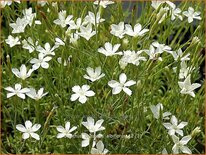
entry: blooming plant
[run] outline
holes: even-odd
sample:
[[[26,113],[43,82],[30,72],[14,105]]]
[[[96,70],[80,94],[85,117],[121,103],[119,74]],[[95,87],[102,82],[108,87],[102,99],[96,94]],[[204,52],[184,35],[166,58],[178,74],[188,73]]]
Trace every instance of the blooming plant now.
[[[144,1],[118,1],[108,0],[80,1],[76,0],[70,1],[33,1],[1,0],[0,4],[1,10],[1,30],[2,94],[1,124],[2,154],[113,154],[117,153],[126,154],[177,154],[181,153],[190,154],[205,154],[204,145],[205,140],[204,131],[204,96],[205,92],[204,85],[204,32],[204,1],[168,1],[162,0]]]

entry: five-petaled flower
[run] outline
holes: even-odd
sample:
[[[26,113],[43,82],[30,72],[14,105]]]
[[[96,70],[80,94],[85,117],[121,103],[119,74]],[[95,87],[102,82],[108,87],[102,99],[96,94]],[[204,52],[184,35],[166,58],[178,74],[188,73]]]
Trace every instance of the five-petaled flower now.
[[[106,56],[121,55],[122,55],[122,52],[117,52],[119,48],[121,45],[119,44],[115,44],[113,47],[111,43],[107,42],[106,42],[104,46],[106,47],[104,48],[102,47],[98,49],[98,52],[104,54]]]
[[[77,98],[79,102],[83,104],[87,101],[87,97],[90,97],[95,95],[95,94],[92,90],[88,90],[90,89],[90,86],[88,85],[84,85],[81,87],[77,85],[77,86],[72,87],[72,91],[76,94],[72,94],[70,100],[73,101],[77,100]]]
[[[172,122],[170,123],[163,123],[164,127],[168,129],[169,130],[168,133],[170,135],[175,135],[175,133],[179,134],[179,135],[183,136],[183,132],[182,129],[189,123],[185,122],[180,122],[178,125],[178,120],[177,119],[174,115],[172,116],[170,121]]]
[[[66,137],[70,139],[73,137],[72,133],[70,133],[77,129],[77,127],[75,126],[71,128],[70,129],[71,125],[70,127],[70,122],[66,122],[65,127],[65,128],[62,126],[57,126],[56,128],[58,132],[61,132],[57,134],[57,138],[61,138]]]
[[[87,76],[85,73],[84,78],[89,80],[93,82],[100,79],[101,78],[105,76],[105,74],[103,73],[101,73],[101,67],[99,67],[101,66],[97,67],[94,69],[90,67],[89,68],[88,66],[86,70],[88,75]]]
[[[25,122],[25,126],[24,126],[21,124],[16,125],[16,129],[20,131],[21,132],[23,132],[22,138],[24,139],[28,139],[30,136],[37,140],[41,140],[40,139],[39,135],[35,133],[35,132],[39,130],[41,126],[40,124],[34,124],[32,127],[32,122],[28,120]]]
[[[192,96],[193,97],[195,97],[195,93],[193,91],[198,88],[202,86],[200,85],[202,84],[196,83],[191,84],[191,74],[189,74],[186,79],[182,82],[178,82],[179,86],[181,89],[180,93],[183,94],[188,94]]]
[[[122,90],[127,94],[130,96],[132,95],[132,92],[128,87],[133,85],[137,83],[136,82],[132,80],[130,80],[126,82],[127,78],[126,74],[125,73],[121,73],[119,77],[119,81],[121,82],[118,82],[114,80],[109,81],[108,84],[109,86],[113,88],[112,90],[112,94],[119,94]]]
[[[27,70],[27,69],[25,65],[23,63],[20,68],[20,70],[19,70],[16,68],[12,68],[12,73],[16,75],[15,76],[22,79],[23,80],[24,80],[29,77],[31,76],[31,74],[34,70],[33,69],[29,69],[28,73]]]
[[[192,154],[191,150],[185,145],[190,141],[191,137],[190,135],[186,136],[185,136],[180,140],[178,139],[180,138],[175,135],[172,135],[172,139],[175,144],[174,145],[172,148],[173,153],[175,154],[179,154],[179,152],[185,153],[188,154]]]
[[[15,95],[16,95],[21,98],[24,99],[25,99],[25,94],[29,92],[31,90],[28,88],[23,88],[23,90],[21,84],[15,84],[15,88],[10,87],[6,87],[5,90],[9,91],[9,93],[7,93],[7,98],[9,98]]]
[[[195,12],[194,8],[190,7],[189,6],[188,11],[184,11],[183,14],[184,15],[188,18],[188,23],[194,22],[193,21],[193,19],[201,20],[202,18],[200,16],[201,13],[199,12]]]

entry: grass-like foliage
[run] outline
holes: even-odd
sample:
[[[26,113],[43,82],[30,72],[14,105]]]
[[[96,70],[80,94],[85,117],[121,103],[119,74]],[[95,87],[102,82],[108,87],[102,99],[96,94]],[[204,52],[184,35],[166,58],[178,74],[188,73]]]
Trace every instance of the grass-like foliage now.
[[[105,1],[90,1],[86,2],[74,1],[51,2],[47,1],[38,2],[30,1],[1,1],[1,41],[2,75],[2,116],[1,121],[2,153],[74,153],[78,154],[133,153],[192,153],[196,154],[204,153],[204,82],[204,10],[204,3],[200,1],[191,2],[187,1],[180,2],[160,1],[137,2]]]

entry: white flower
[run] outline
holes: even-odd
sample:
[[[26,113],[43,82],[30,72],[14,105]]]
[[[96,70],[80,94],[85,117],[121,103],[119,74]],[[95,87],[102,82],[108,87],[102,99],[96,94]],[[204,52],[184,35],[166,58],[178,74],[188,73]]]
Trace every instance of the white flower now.
[[[12,33],[21,33],[25,31],[25,28],[27,24],[24,18],[22,19],[18,17],[15,23],[11,23],[8,25],[11,25],[9,26],[13,28]]]
[[[77,100],[83,104],[87,101],[87,97],[90,97],[95,95],[96,94],[92,91],[88,89],[90,89],[90,86],[88,85],[84,85],[81,87],[77,85],[77,86],[72,87],[72,91],[76,93],[74,94],[72,94],[70,100],[73,101]]]
[[[88,129],[90,133],[95,133],[99,131],[105,130],[105,127],[102,126],[102,123],[105,121],[102,119],[98,120],[95,124],[94,121],[95,120],[91,117],[87,117],[87,122],[82,122],[82,126],[83,125]]]
[[[152,44],[155,48],[156,46],[156,53],[163,53],[165,51],[169,53],[171,53],[171,47],[168,46],[164,44],[161,44],[157,42],[153,42]]]
[[[175,133],[179,134],[179,135],[183,136],[183,130],[182,129],[189,123],[185,122],[182,122],[178,124],[178,120],[177,119],[174,115],[172,116],[170,121],[172,122],[170,123],[163,123],[164,127],[168,129],[169,130],[168,133],[170,135],[175,135]]]
[[[89,135],[86,133],[82,133],[81,135],[83,140],[82,141],[81,146],[83,147],[87,147],[89,144],[91,138],[90,135]]]
[[[142,29],[142,28],[141,24],[137,23],[134,27],[134,30],[131,25],[127,24],[125,26],[125,33],[128,34],[128,35],[133,37],[142,36],[147,32],[150,30],[148,29]]]
[[[27,22],[25,23],[31,26],[33,22],[33,20],[36,16],[36,13],[32,13],[32,9],[30,6],[30,8],[23,10],[23,13],[24,17],[23,17],[25,22]]]
[[[113,87],[112,92],[112,94],[119,94],[122,90],[127,94],[130,96],[131,96],[132,92],[128,87],[133,85],[137,83],[136,82],[132,80],[130,80],[126,82],[127,78],[126,74],[125,73],[121,73],[119,77],[119,81],[121,82],[118,82],[114,80],[109,81],[108,84],[112,89]]]
[[[187,54],[183,56],[183,53],[181,48],[180,48],[176,51],[172,51],[172,53],[171,53],[175,61],[176,61],[180,58],[181,61],[185,61],[190,60],[189,55],[190,57],[190,53]]]
[[[40,99],[46,95],[48,94],[48,92],[44,93],[43,94],[44,88],[40,88],[38,91],[38,93],[34,88],[30,88],[30,90],[27,94],[26,92],[26,95],[35,100],[39,100]]]
[[[191,154],[192,154],[191,150],[186,146],[185,145],[190,141],[191,137],[190,135],[186,136],[185,136],[180,140],[178,139],[180,138],[174,135],[172,135],[173,142],[175,143],[173,147],[172,148],[173,153],[175,154],[179,154],[180,150],[182,153]]]
[[[145,50],[145,52],[149,55],[149,59],[156,60],[157,59],[161,61],[162,61],[162,58],[160,57],[157,58],[158,53],[157,50],[158,49],[155,49],[153,45],[150,45],[150,46],[149,50]]]
[[[188,76],[190,72],[194,70],[196,68],[188,67],[187,66],[187,65],[185,61],[182,61],[180,65],[179,78],[180,79],[184,79]],[[172,68],[175,70],[173,71],[176,71],[177,67]]]
[[[38,55],[38,59],[34,58],[29,62],[34,65],[32,66],[34,70],[36,70],[40,67],[44,68],[45,69],[49,68],[48,60],[49,61],[53,58],[48,56],[45,57],[43,53],[39,53]]]
[[[19,40],[19,37],[14,37],[10,35],[9,34],[8,39],[5,40],[7,44],[11,47],[13,47],[13,46],[21,44]]]
[[[55,55],[55,54],[54,50],[58,47],[56,46],[55,46],[51,48],[50,44],[49,43],[45,43],[44,48],[40,46],[37,46],[36,50],[41,53],[45,55],[43,56],[50,55]]]
[[[6,87],[5,90],[9,91],[9,93],[7,93],[7,98],[9,98],[15,95],[16,95],[21,98],[24,99],[25,99],[25,93],[27,93],[31,90],[27,88],[20,89],[22,88],[21,84],[15,84],[15,88],[10,87]]]
[[[104,145],[102,141],[98,141],[96,145],[96,148],[92,148],[91,150],[91,154],[105,154],[109,151],[108,150],[104,148]]]
[[[114,4],[114,2],[109,0],[97,0],[92,4],[97,5],[98,5],[98,4],[104,8],[106,8],[108,5],[113,4]]]
[[[59,12],[58,15],[58,19],[54,20],[53,22],[56,24],[61,26],[63,28],[67,26],[65,25],[69,25],[71,21],[71,20],[73,17],[73,15],[70,15],[66,17],[66,12],[67,11],[63,10]]]
[[[159,0],[152,0],[151,5],[154,9],[158,9],[161,4],[165,3],[165,1]]]
[[[139,55],[141,54],[143,50],[135,52],[136,51],[132,51],[128,50],[127,51],[123,51],[123,56],[120,60],[119,63],[122,69],[124,69],[127,65],[129,63],[133,64],[137,66],[139,65],[140,61],[146,61],[146,58],[142,56]]]
[[[76,30],[81,29],[79,28],[83,25],[82,20],[81,18],[77,18],[76,22],[75,24],[74,20],[71,20],[70,24],[69,22],[69,27],[67,31],[70,30],[74,30],[72,29]]]
[[[97,25],[102,22],[106,20],[105,19],[101,19],[100,14],[100,12],[97,12],[96,17],[95,19],[95,14],[94,13],[89,11],[88,14],[84,19],[83,25],[84,24],[88,24],[89,23],[94,25],[98,24]]]
[[[96,34],[96,33],[97,32],[92,30],[92,26],[93,25],[89,24],[85,27],[86,26],[80,26],[80,32],[77,32],[78,35],[84,38],[88,41],[90,38]]]
[[[122,55],[122,52],[117,52],[119,48],[121,45],[119,44],[115,44],[113,47],[111,43],[107,42],[106,42],[104,46],[106,47],[104,48],[102,47],[98,49],[98,52],[104,54],[106,56],[121,55]]]
[[[22,79],[23,80],[24,80],[29,77],[30,77],[31,73],[35,70],[31,69],[27,72],[27,69],[25,65],[23,63],[20,68],[20,70],[19,70],[16,68],[12,68],[12,73],[16,75],[14,76],[18,76],[17,77]]]
[[[41,5],[42,7],[46,5],[47,4],[49,3],[46,1],[37,1],[37,4]]]
[[[6,5],[10,6],[11,5],[13,1],[11,0],[1,0],[0,3],[0,8],[4,8]],[[18,0],[14,0],[14,2],[20,3],[20,1]]]
[[[37,40],[34,44],[34,42],[29,36],[27,40],[24,39],[22,42],[23,46],[22,48],[29,50],[29,53],[31,53],[35,50],[38,45],[38,41]]]
[[[89,80],[93,82],[100,79],[101,78],[105,76],[105,74],[103,73],[101,73],[101,67],[97,67],[94,69],[90,67],[86,67],[88,68],[86,70],[88,75],[86,75],[85,73],[84,78]]]
[[[77,43],[77,40],[80,38],[78,34],[76,33],[71,33],[70,38],[70,43],[74,43],[73,44]]]
[[[192,96],[193,97],[195,97],[195,95],[193,91],[198,88],[202,86],[200,85],[202,84],[196,83],[191,84],[191,74],[189,75],[188,76],[183,82],[178,82],[180,89],[181,87],[181,92],[179,93],[184,94],[188,94]]]
[[[77,127],[75,126],[71,128],[70,127],[70,122],[66,122],[65,127],[65,128],[61,126],[57,126],[57,131],[61,133],[59,133],[57,134],[57,138],[61,138],[66,137],[70,139],[71,139],[73,135],[70,133],[77,129]]]
[[[159,119],[161,115],[162,112],[162,119],[166,119],[164,120],[169,119],[168,115],[169,116],[172,114],[169,112],[164,112],[163,114],[163,105],[160,103],[159,103],[155,106],[156,105],[151,105],[150,108],[153,114],[153,117],[157,119]]]
[[[103,135],[101,134],[96,135],[94,132],[94,135],[90,135],[86,133],[82,133],[81,136],[83,140],[82,141],[81,146],[83,147],[87,147],[89,144],[90,142],[90,138],[91,140],[93,136],[92,148],[93,147],[96,145],[96,141],[97,137],[98,139],[103,137]]]
[[[53,46],[58,48],[60,46],[65,46],[65,43],[59,38],[55,38],[55,46]]]
[[[35,132],[39,130],[41,126],[40,124],[34,124],[33,127],[31,121],[27,120],[25,123],[25,126],[24,126],[21,124],[16,125],[16,129],[20,131],[21,132],[23,132],[22,138],[24,139],[28,139],[30,136],[37,140],[41,140],[40,139],[39,135],[35,133]]]
[[[190,7],[189,6],[188,11],[184,11],[183,14],[184,15],[187,17],[188,17],[188,23],[194,22],[193,21],[193,19],[201,20],[202,18],[200,16],[201,12],[197,11],[199,12],[195,12],[194,9],[195,8]]]
[[[119,37],[121,40],[124,36],[125,32],[124,28],[125,30],[124,22],[120,22],[120,23],[116,25],[117,24],[113,24],[111,25],[111,29],[110,33],[117,37]]]

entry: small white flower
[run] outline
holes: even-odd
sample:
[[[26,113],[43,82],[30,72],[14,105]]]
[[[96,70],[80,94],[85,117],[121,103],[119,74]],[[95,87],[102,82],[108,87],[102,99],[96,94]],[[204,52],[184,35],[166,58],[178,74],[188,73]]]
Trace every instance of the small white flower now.
[[[86,133],[82,133],[81,136],[83,140],[82,141],[81,146],[83,147],[87,147],[89,145],[91,137],[89,137],[91,136]]]
[[[172,51],[172,53],[171,53],[175,61],[176,61],[180,58],[181,61],[186,61],[190,60],[189,55],[190,57],[190,53],[187,54],[183,56],[183,53],[181,48],[180,48],[176,51]]]
[[[178,139],[180,138],[175,135],[172,135],[173,142],[175,143],[173,147],[172,148],[173,153],[175,154],[179,154],[179,152],[185,153],[188,154],[192,154],[191,150],[186,146],[185,145],[190,141],[191,137],[190,135],[186,136],[185,136],[180,140]]]
[[[101,78],[105,76],[105,74],[103,73],[101,73],[101,67],[97,67],[94,69],[90,67],[87,67],[86,71],[87,69],[87,74],[89,75],[86,75],[85,73],[84,78],[89,80],[93,82],[100,79]]]
[[[95,94],[92,90],[88,90],[90,89],[90,86],[88,85],[84,85],[81,87],[77,85],[77,86],[72,87],[72,91],[76,94],[72,94],[70,100],[73,101],[77,100],[83,104],[87,101],[87,97],[90,97],[95,95]]]
[[[202,86],[200,85],[202,84],[196,83],[191,84],[191,74],[189,75],[188,76],[183,82],[178,82],[180,89],[181,87],[181,92],[179,93],[184,94],[188,94],[192,96],[193,97],[195,97],[195,95],[193,91],[198,88]]]
[[[41,25],[42,24],[40,20],[36,20],[33,22],[37,25]]]
[[[121,40],[124,36],[125,32],[125,27],[124,22],[120,22],[120,23],[116,25],[117,24],[113,24],[111,25],[111,29],[110,33],[117,37],[119,37]]]
[[[89,24],[85,27],[86,26],[80,26],[80,32],[77,32],[78,35],[84,38],[88,41],[90,38],[96,34],[96,33],[97,32],[92,30],[92,26],[93,25]]]
[[[31,121],[27,120],[25,123],[25,126],[24,126],[21,124],[16,125],[16,129],[20,131],[21,132],[23,132],[22,138],[24,139],[28,139],[30,136],[37,140],[41,140],[40,139],[39,135],[35,133],[35,132],[39,130],[41,126],[40,124],[34,124],[33,127]]]
[[[165,1],[161,0],[152,0],[151,5],[154,9],[158,9],[161,4],[165,3]]]
[[[102,119],[98,120],[95,124],[94,121],[95,120],[91,117],[87,117],[87,122],[82,122],[82,126],[83,125],[88,129],[90,133],[95,133],[99,131],[105,130],[105,127],[102,126],[102,123],[105,121]]]
[[[10,35],[7,37],[9,38],[4,41],[11,47],[13,47],[13,46],[21,44],[19,40],[19,37],[14,37]]]
[[[114,80],[109,81],[108,84],[112,89],[113,87],[112,92],[112,94],[119,94],[122,90],[127,94],[130,96],[132,95],[132,92],[128,87],[133,85],[137,83],[136,82],[132,80],[130,80],[126,82],[127,78],[126,74],[125,73],[121,73],[119,77],[119,81],[121,82],[118,82]]]
[[[11,23],[9,24],[11,28],[12,27],[13,28],[12,33],[23,33],[25,30],[25,28],[27,24],[24,18],[22,18],[22,19],[18,17],[15,23]]]
[[[22,42],[24,50],[25,49],[29,50],[29,53],[31,53],[35,50],[38,45],[38,41],[37,40],[34,44],[34,42],[29,36],[27,40],[24,39]]]
[[[143,36],[147,31],[148,33],[149,29],[142,29],[142,25],[138,23],[134,26],[134,30],[131,25],[127,24],[125,26],[125,33],[130,36],[134,37]]]
[[[183,130],[182,129],[189,123],[185,122],[180,122],[178,125],[178,120],[177,119],[174,115],[172,116],[170,121],[172,122],[170,123],[163,123],[164,127],[168,129],[169,130],[168,133],[170,135],[175,135],[175,133],[179,134],[179,135],[183,136]]]
[[[152,44],[155,48],[156,46],[156,53],[163,53],[165,51],[169,53],[171,53],[171,47],[168,46],[164,44],[161,44],[157,42],[153,42]]]
[[[89,23],[94,25],[98,24],[97,25],[102,22],[106,20],[105,19],[101,19],[100,14],[100,12],[98,12],[97,11],[96,18],[94,13],[89,11],[88,14],[84,19],[83,25],[84,24],[88,24]]]
[[[30,8],[23,10],[23,13],[24,17],[23,17],[25,22],[27,22],[25,23],[31,26],[33,22],[33,20],[36,16],[36,13],[32,13],[32,9],[30,6]]]
[[[121,55],[122,55],[122,52],[117,52],[119,48],[121,45],[119,44],[115,44],[113,47],[111,43],[107,42],[106,42],[104,46],[106,47],[104,48],[102,47],[98,49],[98,52],[104,54],[106,56]]]
[[[74,30],[72,29],[76,30],[81,29],[79,28],[83,25],[82,20],[81,18],[77,18],[76,22],[76,24],[74,20],[71,20],[70,24],[69,22],[69,27],[67,31],[70,30]]]
[[[128,64],[130,63],[136,65],[137,67],[140,63],[140,61],[144,61],[148,60],[144,57],[140,55],[143,51],[143,50],[135,52],[136,51],[132,51],[128,50],[127,51],[123,51],[123,55],[119,62],[120,65],[123,70],[127,65]]]
[[[25,99],[25,94],[29,92],[31,90],[27,88],[23,88],[23,90],[21,84],[15,84],[15,88],[10,87],[6,87],[5,90],[9,91],[9,93],[7,93],[7,98],[9,98],[15,95],[16,95],[21,98],[24,99]]]
[[[159,103],[155,106],[156,105],[151,105],[150,108],[153,114],[153,117],[157,119],[159,119],[161,115],[161,111],[162,113],[162,119],[166,119],[165,120],[169,119],[168,115],[169,116],[172,114],[169,112],[164,112],[163,114],[163,105],[160,103]]]
[[[45,55],[43,56],[50,55],[55,55],[55,54],[54,50],[58,47],[56,46],[55,46],[51,48],[50,44],[49,43],[45,43],[44,48],[40,46],[37,46],[36,50],[41,53]]]
[[[55,46],[53,47],[65,46],[64,40],[63,42],[60,38],[55,38]]]
[[[77,127],[75,126],[71,128],[70,127],[70,122],[66,122],[65,127],[65,128],[61,126],[57,126],[57,131],[61,133],[59,133],[57,134],[57,138],[61,138],[66,137],[70,139],[73,137],[72,133],[70,133],[77,129]]]
[[[90,140],[93,138],[92,146],[93,148],[96,144],[96,140],[98,137],[98,139],[103,137],[103,135],[101,134],[96,135],[96,133],[93,133],[93,135],[90,135],[86,133],[82,133],[81,136],[83,140],[82,141],[81,145],[82,147],[86,147],[90,144]]]
[[[93,147],[91,150],[91,154],[107,154],[108,150],[104,148],[104,145],[102,141],[98,141],[96,145],[96,148]]]
[[[70,38],[70,43],[75,44],[76,44],[78,39],[80,38],[78,34],[76,33],[71,33]]]
[[[27,94],[26,92],[26,95],[35,100],[39,100],[40,99],[46,95],[48,94],[48,92],[44,93],[43,94],[44,88],[40,88],[38,91],[38,93],[34,88],[30,88],[30,90]]]
[[[97,5],[98,5],[98,4],[104,8],[106,8],[108,5],[113,4],[114,4],[114,2],[110,0],[97,0],[92,4]]]
[[[179,79],[183,79],[188,78],[186,77],[190,74],[188,73],[192,73],[190,72],[192,71],[196,68],[188,67],[187,66],[187,65],[185,61],[182,61],[180,65],[179,78]],[[172,68],[174,69],[175,72],[177,68],[177,67]]]
[[[34,65],[32,66],[34,70],[36,70],[40,67],[44,68],[45,69],[49,68],[48,60],[49,61],[53,58],[48,56],[45,57],[43,53],[39,53],[38,55],[38,59],[34,58],[29,62]]]
[[[150,46],[149,50],[145,50],[145,53],[147,53],[149,57],[149,59],[154,60],[159,59],[157,60],[162,61],[162,58],[160,57],[157,58],[157,56],[159,53],[158,54],[157,49],[155,49],[153,45],[150,45]]]
[[[158,24],[162,23],[168,16],[168,11],[171,9],[168,7],[161,7],[158,13],[157,14],[157,19],[159,19]]]
[[[184,15],[188,18],[188,23],[194,22],[193,21],[193,19],[201,20],[202,18],[200,16],[201,12],[197,11],[199,12],[195,12],[194,9],[195,8],[190,7],[189,6],[188,11],[184,11],[183,14]]]
[[[66,17],[66,12],[67,11],[63,10],[59,12],[58,15],[58,19],[54,20],[53,22],[56,24],[61,26],[63,28],[67,26],[65,25],[69,25],[71,21],[71,20],[73,17],[73,15],[70,15]]]
[[[25,65],[23,63],[20,68],[20,70],[19,70],[16,68],[12,68],[12,73],[16,75],[14,76],[18,76],[17,77],[22,79],[23,80],[24,80],[32,75],[30,74],[35,70],[31,69],[27,72],[27,69]]]

